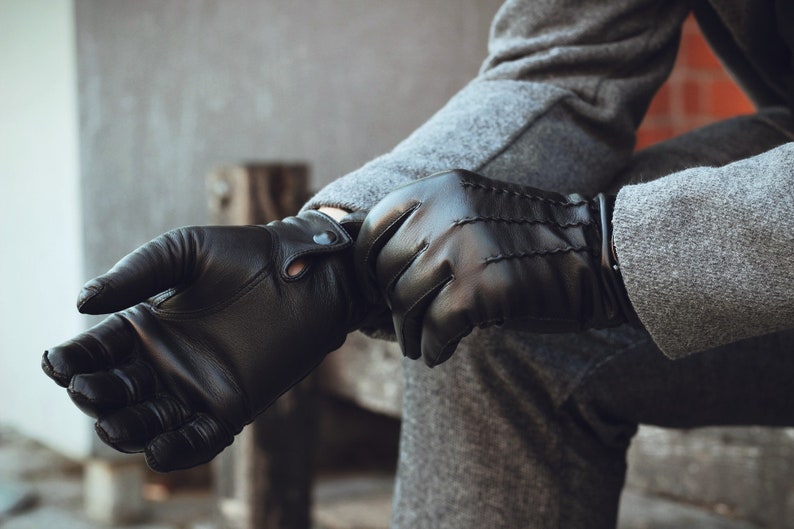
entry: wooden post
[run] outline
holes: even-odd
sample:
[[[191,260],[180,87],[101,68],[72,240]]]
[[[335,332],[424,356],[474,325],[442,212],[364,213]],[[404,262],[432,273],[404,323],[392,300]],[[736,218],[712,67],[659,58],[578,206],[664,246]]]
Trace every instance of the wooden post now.
[[[208,182],[208,189],[210,197],[210,209],[212,222],[216,224],[262,224],[296,214],[308,197],[308,170],[305,165],[295,164],[249,164],[243,165],[222,167],[211,173]]]
[[[284,395],[271,407],[240,433],[233,444],[217,457],[214,464],[220,524],[223,529],[310,529],[311,487],[314,431],[316,424],[310,377]],[[213,224],[263,224],[296,213],[307,198],[308,170],[304,164],[250,164],[219,168],[209,178],[210,207]]]

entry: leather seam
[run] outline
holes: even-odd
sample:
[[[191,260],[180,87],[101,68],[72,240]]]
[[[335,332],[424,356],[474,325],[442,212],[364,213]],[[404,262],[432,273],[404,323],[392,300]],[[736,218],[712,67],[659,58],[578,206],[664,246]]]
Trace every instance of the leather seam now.
[[[564,207],[577,207],[589,204],[587,200],[582,200],[574,202],[553,200],[549,198],[515,190],[498,187],[469,181],[461,181],[461,186],[465,188],[471,188],[476,191],[490,192],[496,194],[506,194],[513,197],[522,198]]]
[[[487,257],[484,261],[486,266],[492,264],[503,261],[508,260],[527,258],[531,258],[563,253],[587,252],[591,251],[589,247],[585,245],[583,246],[571,246],[549,250],[530,250],[505,254],[499,254]]]
[[[549,225],[564,228],[568,228],[588,226],[594,224],[591,220],[571,222],[567,223],[558,223],[551,221],[536,219],[484,216],[477,216],[475,217],[466,217],[454,221],[452,226],[460,226],[482,222],[531,225]]]
[[[207,307],[193,310],[184,310],[174,311],[160,308],[158,305],[148,304],[151,311],[164,319],[174,321],[187,320],[195,318],[214,314],[222,310],[236,302],[255,289],[264,279],[270,273],[269,266],[262,269],[245,284],[231,294],[225,299]]]

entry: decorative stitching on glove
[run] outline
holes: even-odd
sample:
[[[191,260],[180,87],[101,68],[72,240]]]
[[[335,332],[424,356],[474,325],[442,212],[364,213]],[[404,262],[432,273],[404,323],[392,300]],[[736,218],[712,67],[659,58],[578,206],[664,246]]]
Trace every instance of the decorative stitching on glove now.
[[[589,204],[588,200],[582,200],[575,202],[563,201],[559,201],[540,196],[535,195],[510,189],[506,189],[474,182],[462,181],[461,184],[464,188],[468,187],[477,190],[505,194],[520,198],[525,198],[538,201],[566,207],[576,207]]]
[[[561,253],[582,252],[590,252],[591,250],[586,246],[572,246],[554,249],[552,250],[531,250],[522,252],[507,254],[500,254],[485,258],[485,264],[487,265],[506,260],[537,257]]]
[[[454,226],[459,226],[481,222],[505,223],[510,224],[539,225],[551,225],[563,228],[581,227],[595,224],[591,220],[579,221],[562,224],[538,219],[536,219],[500,217],[486,216],[479,216],[475,217],[468,217],[456,220],[453,223]]]

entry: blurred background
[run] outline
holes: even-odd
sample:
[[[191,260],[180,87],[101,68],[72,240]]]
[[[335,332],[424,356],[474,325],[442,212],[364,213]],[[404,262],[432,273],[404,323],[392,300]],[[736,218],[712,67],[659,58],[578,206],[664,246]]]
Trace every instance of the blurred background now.
[[[263,504],[261,485],[241,486],[252,477],[239,470],[257,455],[257,433],[224,467],[165,477],[145,472],[139,458],[120,457],[99,445],[91,421],[74,408],[65,393],[40,372],[41,352],[83,330],[94,321],[78,315],[73,305],[81,284],[142,243],[173,227],[212,222],[213,187],[207,179],[220,168],[286,164],[307,167],[311,191],[390,149],[437,110],[474,75],[485,56],[489,25],[500,0],[296,0],[289,2],[273,0],[0,0],[0,196],[5,200],[0,212],[0,524],[10,527],[68,527],[114,526],[123,523],[152,527],[244,526],[234,511]],[[794,490],[790,482],[792,439],[788,430],[741,429],[677,432],[643,429],[632,453],[632,495],[620,527],[672,527],[684,520],[688,527],[783,527],[794,518]],[[314,518],[328,527],[385,527],[399,424],[399,355],[390,348],[356,341],[354,354],[369,353],[365,379],[381,382],[345,392],[351,375],[332,371],[324,387],[335,396],[313,408],[320,432],[337,431],[342,423],[350,433],[319,449],[318,464],[330,475],[360,463],[368,471],[321,490],[327,510]],[[751,108],[705,44],[692,19],[687,21],[675,72],[656,98],[638,135],[638,148]],[[349,511],[343,498],[364,498]],[[343,422],[327,426],[329,416]]]

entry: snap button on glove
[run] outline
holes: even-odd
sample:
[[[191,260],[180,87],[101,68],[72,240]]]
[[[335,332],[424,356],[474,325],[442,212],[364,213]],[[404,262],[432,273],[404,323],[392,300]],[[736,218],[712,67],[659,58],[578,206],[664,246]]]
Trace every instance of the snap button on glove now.
[[[421,357],[432,367],[450,358],[460,340],[476,327],[503,325],[535,332],[568,332],[613,326],[637,321],[610,250],[611,220],[614,198],[600,195],[590,201],[579,195],[567,196],[489,179],[467,171],[460,170],[437,174],[392,191],[367,214],[356,244],[356,265],[374,297],[384,296],[391,309],[397,338],[405,355],[414,359]]]
[[[263,226],[181,228],[160,236],[121,260],[107,273],[87,283],[79,296],[78,307],[82,313],[103,314],[119,311],[85,333],[43,354],[42,369],[67,391],[78,407],[97,419],[96,430],[103,441],[122,452],[145,452],[147,464],[156,471],[168,471],[207,462],[223,449],[244,426],[320,363],[326,354],[342,345],[348,332],[356,328],[372,308],[365,305],[353,276],[352,237],[342,226],[320,212],[311,211]],[[288,266],[301,257],[308,265],[298,276],[288,276]]]

